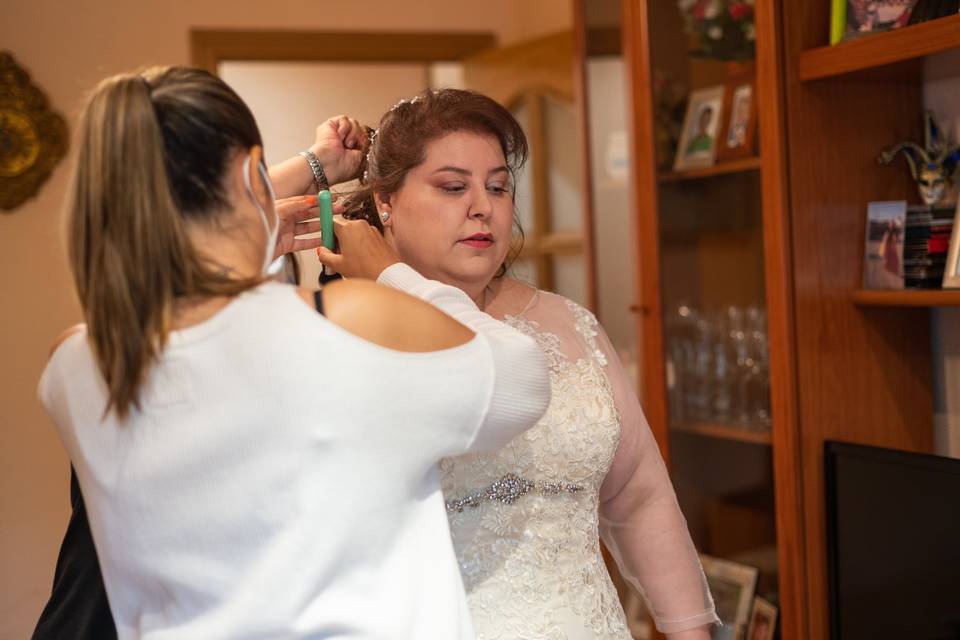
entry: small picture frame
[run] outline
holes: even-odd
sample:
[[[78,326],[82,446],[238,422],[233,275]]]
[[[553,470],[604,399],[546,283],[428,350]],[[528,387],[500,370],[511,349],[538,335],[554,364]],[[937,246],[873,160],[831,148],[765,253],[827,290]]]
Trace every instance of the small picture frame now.
[[[682,131],[674,163],[674,171],[713,166],[716,159],[717,140],[722,128],[723,107],[725,91],[725,86],[717,86],[695,91],[690,94]]]
[[[864,289],[889,289],[898,290],[904,288],[904,276],[903,255],[907,208],[907,201],[879,201],[868,203],[865,236],[863,283]]]
[[[755,81],[752,74],[743,74],[731,78],[726,87],[723,112],[725,116],[723,129],[717,145],[717,161],[724,161],[745,158],[755,155],[755,134],[757,123],[757,115]]]
[[[951,288],[960,288],[960,202],[958,202],[957,211],[955,215],[949,248],[943,277],[942,286],[944,289]]]
[[[711,640],[740,640],[747,628],[759,573],[758,569],[738,563],[701,554],[703,570],[715,604],[717,614],[723,624],[711,628]]]
[[[778,612],[777,607],[768,601],[760,597],[755,597],[754,600],[746,640],[772,640],[775,632]]]

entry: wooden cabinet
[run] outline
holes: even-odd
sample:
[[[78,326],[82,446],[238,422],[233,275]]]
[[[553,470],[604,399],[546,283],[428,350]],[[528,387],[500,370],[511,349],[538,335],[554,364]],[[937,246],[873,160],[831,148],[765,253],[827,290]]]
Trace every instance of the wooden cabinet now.
[[[835,439],[913,451],[933,451],[933,413],[929,306],[960,306],[960,292],[873,292],[860,290],[866,204],[873,200],[914,198],[915,190],[904,169],[877,166],[878,151],[897,141],[922,138],[924,57],[960,48],[960,15],[828,47],[829,1],[755,0],[755,91],[759,112],[756,155],[695,170],[673,171],[657,137],[665,75],[683,83],[686,91],[723,83],[724,65],[691,56],[676,0],[621,0],[617,25],[591,24],[589,1],[576,4],[585,44],[580,53],[589,59],[591,32],[598,41],[615,33],[624,66],[629,158],[630,229],[633,291],[617,304],[634,310],[635,352],[640,354],[640,392],[648,420],[662,448],[697,545],[704,552],[761,566],[761,594],[778,601],[784,640],[828,638],[823,465],[823,441]],[[709,319],[722,334],[739,321],[731,306],[765,316],[770,421],[739,420],[717,399],[691,413],[678,391],[677,331],[683,332],[683,313]],[[600,311],[605,310],[603,282],[598,285]],[[592,220],[608,214],[594,209]]]

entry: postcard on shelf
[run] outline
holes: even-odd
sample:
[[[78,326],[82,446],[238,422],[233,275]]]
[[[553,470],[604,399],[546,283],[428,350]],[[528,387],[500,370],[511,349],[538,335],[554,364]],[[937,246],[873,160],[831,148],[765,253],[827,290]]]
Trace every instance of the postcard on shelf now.
[[[942,288],[960,288],[960,202],[958,202],[953,224],[951,238],[944,271],[942,283]]]
[[[725,93],[724,85],[691,92],[673,169],[680,171],[687,169],[712,166],[716,160],[717,140],[722,128],[723,108]]]
[[[845,27],[844,40],[849,39],[872,33],[900,28],[907,25],[916,4],[918,0],[846,0],[845,15]]]
[[[743,637],[748,623],[759,574],[758,569],[746,565],[706,555],[700,555],[701,561],[707,582],[714,599],[717,614],[723,624],[711,628],[711,640],[735,640]]]
[[[907,208],[906,201],[882,201],[869,203],[867,215],[863,286],[867,289],[904,289],[903,251]]]

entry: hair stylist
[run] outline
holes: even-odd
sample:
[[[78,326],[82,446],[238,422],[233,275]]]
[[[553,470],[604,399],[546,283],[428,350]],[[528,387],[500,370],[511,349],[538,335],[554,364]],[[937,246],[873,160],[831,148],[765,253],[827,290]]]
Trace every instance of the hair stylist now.
[[[436,463],[442,456],[501,446],[538,419],[550,398],[544,359],[532,340],[481,313],[462,291],[423,279],[422,296],[443,308],[446,314],[407,295],[361,280],[339,283],[318,296],[264,279],[281,232],[257,126],[247,106],[225,83],[204,71],[174,68],[108,78],[93,92],[80,127],[79,155],[69,207],[70,264],[87,325],[65,337],[53,353],[38,390],[76,469],[119,638],[473,638],[473,633],[446,522]]]

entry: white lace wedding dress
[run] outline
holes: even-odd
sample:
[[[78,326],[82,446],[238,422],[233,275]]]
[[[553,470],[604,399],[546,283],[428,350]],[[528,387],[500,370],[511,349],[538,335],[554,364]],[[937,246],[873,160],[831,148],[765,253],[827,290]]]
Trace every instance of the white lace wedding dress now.
[[[442,461],[440,467],[451,532],[479,640],[551,640],[630,639],[624,614],[601,555],[599,537],[600,532],[626,577],[644,595],[662,632],[677,632],[717,621],[700,565],[655,442],[609,342],[591,313],[554,293],[537,292],[512,281],[504,281],[485,310],[538,340],[551,368],[552,402],[540,423],[497,452],[472,454]]]

